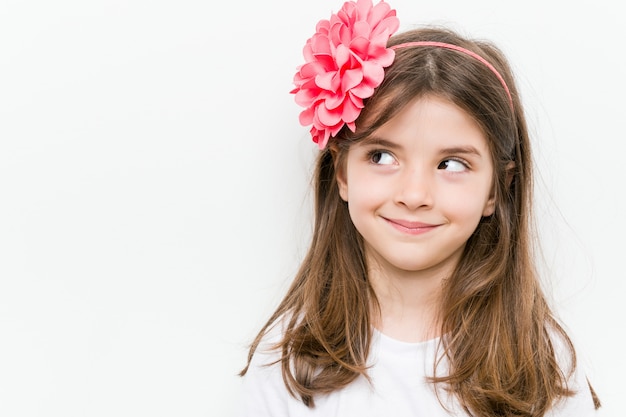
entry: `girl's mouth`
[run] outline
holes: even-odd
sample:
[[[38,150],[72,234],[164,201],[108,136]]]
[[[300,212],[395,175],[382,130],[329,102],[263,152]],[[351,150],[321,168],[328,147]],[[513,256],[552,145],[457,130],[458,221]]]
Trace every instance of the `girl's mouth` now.
[[[439,226],[438,224],[433,224],[416,221],[412,221],[400,219],[392,219],[383,217],[391,226],[400,231],[404,233],[415,235],[426,233],[433,230]]]

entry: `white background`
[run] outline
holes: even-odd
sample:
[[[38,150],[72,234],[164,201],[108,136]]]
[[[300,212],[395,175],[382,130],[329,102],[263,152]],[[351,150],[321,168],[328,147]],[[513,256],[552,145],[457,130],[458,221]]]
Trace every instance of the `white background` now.
[[[0,416],[229,416],[237,399],[238,372],[245,362],[245,347],[279,300],[306,249],[310,230],[308,182],[315,146],[296,118],[300,110],[289,93],[295,68],[302,62],[301,49],[317,22],[340,9],[341,0],[242,0],[238,1],[162,0],[2,0],[0,7]],[[470,35],[494,40],[508,55],[516,72],[531,129],[537,163],[537,212],[544,242],[545,276],[550,280],[555,307],[579,342],[582,360],[604,402],[603,416],[618,416],[623,403],[625,363],[620,336],[624,329],[625,150],[624,118],[626,89],[625,26],[614,2],[445,0],[437,1],[394,0],[403,30],[418,24],[443,23]]]

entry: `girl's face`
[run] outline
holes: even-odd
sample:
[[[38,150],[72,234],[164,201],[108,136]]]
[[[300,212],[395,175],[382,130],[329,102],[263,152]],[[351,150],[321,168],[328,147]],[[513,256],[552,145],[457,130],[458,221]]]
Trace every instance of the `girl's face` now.
[[[486,138],[476,122],[464,111],[449,101],[433,96],[424,96],[411,103],[369,137],[351,146],[344,165],[338,168],[337,178],[341,197],[347,202],[352,221],[364,239],[367,258],[388,272],[399,271],[449,274],[457,264],[467,241],[476,228],[482,216],[489,216],[494,212],[493,181],[493,165]]]

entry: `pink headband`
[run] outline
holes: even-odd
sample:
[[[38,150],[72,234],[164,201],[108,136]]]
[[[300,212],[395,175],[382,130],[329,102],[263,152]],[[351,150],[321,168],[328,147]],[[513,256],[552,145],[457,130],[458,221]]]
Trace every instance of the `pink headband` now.
[[[416,46],[433,46],[457,51],[472,57],[482,63],[494,73],[506,91],[512,109],[513,102],[509,89],[503,78],[493,65],[476,53],[456,45],[446,43],[425,41],[404,43],[387,48],[387,43],[392,34],[398,29],[399,25],[395,10],[382,0],[374,6],[371,0],[345,1],[339,12],[331,15],[330,20],[320,20],[316,27],[316,33],[306,41],[303,51],[305,63],[299,66],[293,80],[295,87],[291,92],[295,97],[296,103],[305,108],[299,115],[300,123],[304,126],[312,125],[310,132],[313,140],[320,149],[324,148],[330,138],[336,136],[345,125],[354,132],[356,128],[355,122],[364,106],[363,100],[372,96],[376,88],[382,83],[384,76],[384,69],[394,63],[395,49]]]
[[[472,51],[457,45],[433,41],[418,41],[414,42],[410,42],[394,45],[389,48],[396,49],[419,46],[428,46],[444,48],[461,52],[474,58],[483,64],[495,74],[508,96],[511,108],[513,109],[513,100],[508,87],[504,79],[494,66],[481,56]]]

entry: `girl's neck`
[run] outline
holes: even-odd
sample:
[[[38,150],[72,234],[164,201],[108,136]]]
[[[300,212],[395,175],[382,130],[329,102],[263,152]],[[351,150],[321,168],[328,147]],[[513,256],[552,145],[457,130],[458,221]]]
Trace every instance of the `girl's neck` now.
[[[440,272],[434,273],[411,273],[404,271],[394,271],[393,273],[371,270],[369,276],[370,281],[378,302],[378,308],[373,308],[373,318],[374,326],[382,333],[389,337],[406,342],[420,342],[440,336],[438,317],[443,281],[446,275]]]

